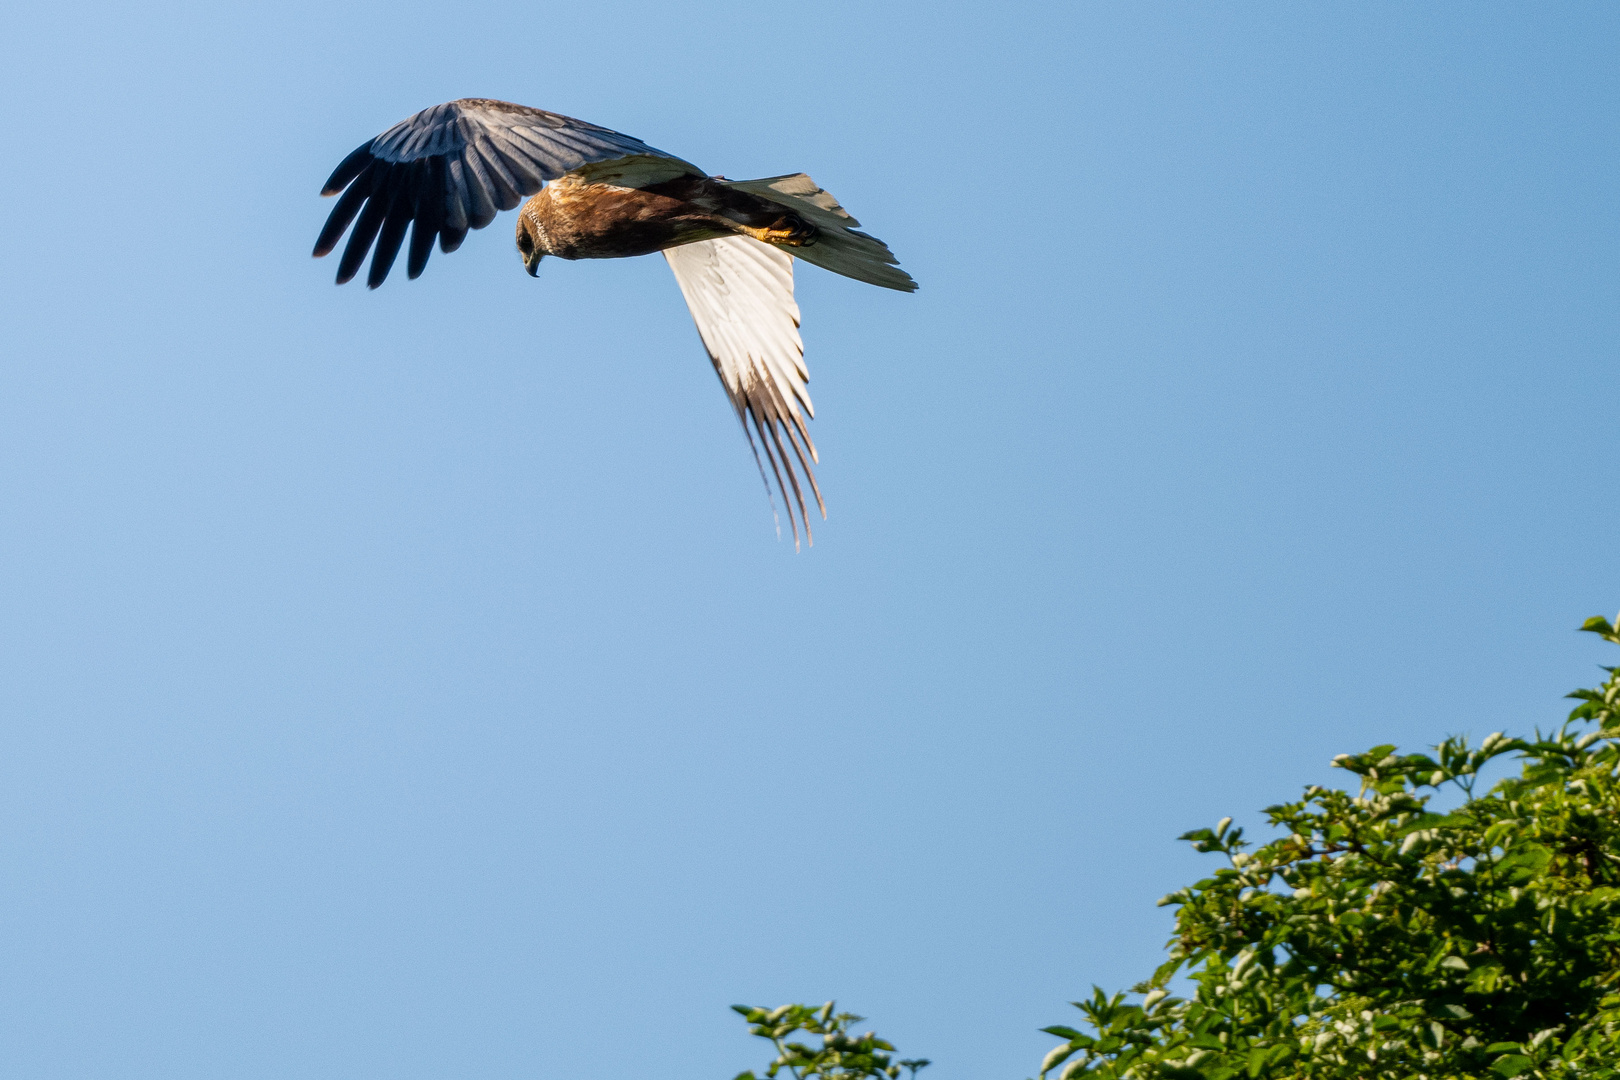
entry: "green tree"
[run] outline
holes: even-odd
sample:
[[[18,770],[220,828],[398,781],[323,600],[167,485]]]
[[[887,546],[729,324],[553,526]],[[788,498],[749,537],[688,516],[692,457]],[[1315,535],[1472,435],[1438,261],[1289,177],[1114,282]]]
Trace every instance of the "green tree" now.
[[[931,1063],[927,1059],[891,1060],[895,1047],[870,1031],[856,1036],[848,1030],[865,1018],[853,1014],[835,1012],[835,1002],[829,1001],[820,1007],[792,1003],[772,1009],[754,1006],[738,1005],[731,1007],[748,1021],[752,1035],[771,1041],[777,1053],[764,1072],[765,1078],[775,1078],[784,1069],[796,1080],[897,1080],[902,1069],[908,1070],[908,1080],[914,1080],[917,1072]],[[800,1032],[821,1037],[820,1048],[791,1039]],[[759,1080],[751,1070],[738,1074],[735,1080]]]
[[[1359,778],[1358,793],[1311,785],[1301,799],[1265,810],[1279,837],[1252,851],[1230,819],[1183,836],[1198,850],[1223,856],[1226,866],[1160,901],[1179,908],[1167,962],[1128,994],[1101,991],[1077,1005],[1086,1031],[1059,1025],[1043,1029],[1066,1040],[1045,1057],[1041,1080],[1137,1078],[1434,1078],[1604,1078],[1620,1073],[1620,668],[1605,668],[1610,677],[1599,689],[1576,691],[1577,706],[1554,732],[1523,739],[1493,734],[1474,747],[1461,738],[1446,739],[1432,754],[1398,754],[1392,745],[1338,758],[1334,764]],[[1516,753],[1520,771],[1480,792],[1475,784],[1488,761]],[[1428,808],[1433,795],[1447,788],[1461,793],[1461,806],[1444,813]],[[1582,628],[1620,645],[1620,635],[1606,619],[1593,618]],[[1185,976],[1186,997],[1171,992],[1176,975]]]

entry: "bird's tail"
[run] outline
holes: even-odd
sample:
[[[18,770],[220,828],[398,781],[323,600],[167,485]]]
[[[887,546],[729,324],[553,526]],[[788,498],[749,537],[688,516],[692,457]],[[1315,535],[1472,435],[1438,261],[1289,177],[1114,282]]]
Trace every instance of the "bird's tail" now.
[[[898,260],[883,242],[857,229],[860,223],[846,211],[831,194],[820,188],[807,174],[799,174],[745,181],[723,181],[725,185],[785,206],[817,227],[818,233],[813,242],[803,246],[782,245],[781,249],[798,258],[839,274],[886,288],[909,292],[917,290],[917,283],[897,265]]]

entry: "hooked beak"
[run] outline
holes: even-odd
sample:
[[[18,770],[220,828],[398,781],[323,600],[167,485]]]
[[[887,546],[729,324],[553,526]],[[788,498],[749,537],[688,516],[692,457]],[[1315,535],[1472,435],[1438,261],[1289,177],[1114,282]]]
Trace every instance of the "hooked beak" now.
[[[525,257],[524,261],[527,272],[532,277],[538,277],[538,267],[540,262],[544,255],[537,250],[531,255]]]

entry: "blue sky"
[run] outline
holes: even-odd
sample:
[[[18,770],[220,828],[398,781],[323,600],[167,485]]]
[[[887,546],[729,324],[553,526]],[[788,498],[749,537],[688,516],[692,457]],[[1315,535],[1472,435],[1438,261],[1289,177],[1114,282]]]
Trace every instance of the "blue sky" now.
[[[1620,605],[1614,538],[1620,14],[1607,5],[820,4],[315,4],[34,5],[0,14],[0,86],[11,104],[0,313],[0,1067],[10,1077],[725,1077],[764,1060],[726,1005],[840,998],[946,1080],[1030,1076],[1070,998],[1150,972],[1170,923],[1153,900],[1201,872],[1176,834],[1334,780],[1334,753],[1554,722],[1607,656],[1571,628]],[[755,468],[661,259],[521,268],[507,215],[413,282],[333,288],[333,260],[311,261],[325,175],[354,146],[419,108],[460,96],[506,97],[612,126],[734,178],[807,170],[898,252],[923,289],[904,297],[802,267],[797,276],[830,516],[805,554],[776,539]]]

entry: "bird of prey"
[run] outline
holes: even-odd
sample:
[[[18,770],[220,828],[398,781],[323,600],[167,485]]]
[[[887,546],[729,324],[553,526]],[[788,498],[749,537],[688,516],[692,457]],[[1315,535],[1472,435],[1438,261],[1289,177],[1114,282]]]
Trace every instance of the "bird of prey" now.
[[[617,131],[542,110],[490,99],[461,99],[421,111],[358,147],[339,164],[321,191],[326,196],[342,193],[314,244],[315,257],[328,255],[353,223],[336,275],[339,285],[353,279],[374,244],[367,282],[374,289],[385,280],[411,229],[406,271],[413,280],[423,271],[435,241],[445,253],[457,250],[469,230],[486,227],[500,211],[519,206],[516,245],[531,276],[546,255],[571,260],[664,254],[687,303],[703,343],[744,428],[763,479],[767,461],[784,500],[797,548],[801,521],[807,542],[812,538],[802,477],[824,519],[826,510],[810,464],[819,460],[804,419],[812,414],[792,279],[793,256],[859,281],[909,293],[917,287],[884,243],[856,228],[860,223],[804,173],[747,181],[729,181]]]

